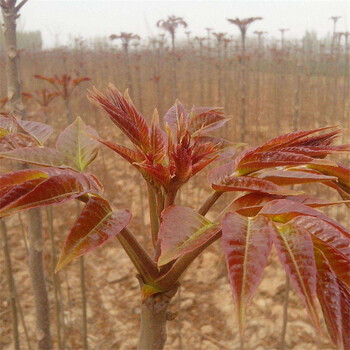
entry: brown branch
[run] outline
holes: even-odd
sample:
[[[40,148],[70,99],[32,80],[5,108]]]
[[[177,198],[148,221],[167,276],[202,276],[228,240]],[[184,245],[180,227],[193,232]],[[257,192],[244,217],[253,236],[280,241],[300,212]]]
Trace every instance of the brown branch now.
[[[206,199],[206,200],[201,206],[198,210],[198,213],[203,216],[207,214],[207,213],[210,209],[221,196],[222,196],[223,192],[215,191]]]
[[[18,13],[23,6],[29,1],[27,0],[22,0],[15,8],[16,13]]]
[[[147,252],[138,241],[133,234],[128,228],[124,228],[121,232],[117,237],[126,252],[130,258],[135,267],[142,277],[145,283],[152,282],[159,277],[159,270],[157,264],[155,263]]]

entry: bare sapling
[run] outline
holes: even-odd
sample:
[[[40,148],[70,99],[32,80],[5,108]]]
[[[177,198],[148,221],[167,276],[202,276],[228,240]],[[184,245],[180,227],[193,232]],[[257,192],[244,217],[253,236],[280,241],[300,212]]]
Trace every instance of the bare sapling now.
[[[133,81],[131,73],[130,60],[129,50],[130,42],[133,40],[140,40],[140,37],[136,34],[124,32],[122,32],[118,35],[114,34],[110,35],[110,40],[114,40],[119,39],[122,41],[122,46],[124,51],[125,57],[126,71],[127,77],[126,82],[131,94],[134,92],[133,89]]]
[[[36,331],[37,345],[39,349],[52,349],[52,344],[50,326],[49,305],[43,266],[43,257],[42,250],[43,246],[42,231],[42,222],[41,213],[39,208],[35,208],[28,213],[29,260],[29,267],[35,303],[36,315]],[[22,95],[18,63],[18,59],[16,22],[19,16],[19,12],[28,0],[23,0],[17,4],[17,0],[1,0],[0,5],[4,20],[4,29],[5,45],[7,53],[7,70],[8,104],[11,113],[20,118],[25,118],[25,108],[22,102]],[[18,125],[22,128],[26,129],[28,124],[24,119]],[[8,149],[6,142],[2,146],[2,150]],[[16,126],[12,126],[12,131],[16,130]],[[50,126],[46,129],[50,130]],[[9,145],[14,144],[10,142]]]
[[[177,79],[177,69],[176,46],[175,42],[176,36],[176,30],[181,26],[187,28],[187,24],[182,17],[177,17],[173,15],[168,17],[166,20],[159,20],[156,25],[161,28],[170,34],[171,39],[172,61],[172,72],[173,94],[173,99],[177,98],[178,94]]]
[[[245,142],[247,132],[246,128],[247,108],[247,93],[246,89],[247,79],[246,54],[246,36],[248,28],[252,23],[258,20],[262,20],[262,17],[252,17],[250,18],[241,19],[237,18],[233,19],[228,19],[229,22],[235,25],[239,28],[241,36],[241,41],[240,74],[240,90],[241,104],[240,127],[240,140],[238,141]]]

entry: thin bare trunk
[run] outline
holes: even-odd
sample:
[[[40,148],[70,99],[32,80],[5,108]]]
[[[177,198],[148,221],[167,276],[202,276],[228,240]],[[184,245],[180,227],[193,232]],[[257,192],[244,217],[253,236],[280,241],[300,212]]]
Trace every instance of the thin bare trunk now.
[[[222,89],[223,91],[222,82],[222,61],[221,44],[221,40],[218,40],[217,45],[218,45],[217,50],[217,68],[218,86],[218,101],[221,106],[222,104]]]
[[[300,93],[301,75],[300,71],[301,69],[301,65],[298,61],[297,63],[296,72],[296,81],[294,97],[294,104],[293,123],[293,130],[296,131],[300,127],[299,123],[300,109]]]
[[[200,44],[200,80],[200,102],[201,106],[204,105],[204,82],[203,65],[203,45],[201,41]]]
[[[172,33],[171,35],[172,53],[172,69],[173,87],[173,97],[174,101],[178,96],[177,81],[177,73],[176,69],[177,69],[176,59],[175,40],[175,33]]]
[[[241,39],[242,41],[242,47],[241,68],[241,82],[240,80],[241,86],[241,112],[240,129],[241,127],[240,134],[240,142],[244,142],[246,138],[246,116],[247,112],[246,93],[246,63],[245,50],[246,52],[245,43],[245,34],[242,33]]]
[[[88,350],[88,340],[87,319],[87,301],[86,294],[85,275],[84,258],[83,256],[79,258],[80,272],[80,283],[81,287],[82,307],[82,328],[83,348],[84,350]]]
[[[42,230],[42,221],[40,209],[33,209],[28,213],[29,227],[29,266],[36,308],[37,333],[38,349],[51,349],[52,345],[50,331],[49,305],[43,267],[43,256],[42,251],[43,247]],[[15,115],[25,117],[25,110],[21,100],[21,89],[18,65],[18,56],[16,36],[16,21],[20,8],[27,2],[22,0],[16,8],[16,2],[7,3],[0,1],[4,20],[4,29],[5,45],[7,53],[7,72],[8,96],[10,109]]]
[[[67,123],[70,124],[73,122],[73,117],[71,111],[70,101],[69,97],[65,99],[64,100],[65,107],[66,113],[66,115]]]
[[[193,50],[194,51],[192,46],[190,40],[188,40],[188,48],[187,48],[189,52],[187,59],[187,74],[186,72],[187,78],[187,83],[188,103],[191,104],[192,104],[192,100],[193,90],[194,85],[192,79],[192,73],[193,69],[191,65],[192,59],[192,55],[194,54]]]
[[[84,350],[88,350],[88,339],[87,318],[87,303],[86,292],[85,275],[84,256],[79,257],[80,279],[80,283],[81,297],[82,303],[81,307],[82,311],[82,338],[83,348]],[[80,202],[77,202],[77,215],[79,216],[81,212],[81,207]]]
[[[143,99],[142,86],[141,67],[140,56],[141,55],[137,54],[137,64],[136,68],[137,80],[138,98],[138,107],[141,113],[143,113],[144,112],[143,107]]]
[[[127,87],[129,90],[130,95],[132,96],[133,90],[132,81],[131,70],[129,56],[128,44],[124,44],[124,50],[125,54],[126,64],[127,72],[126,70],[127,76],[127,82],[128,86]]]
[[[2,9],[4,33],[4,38],[6,51],[7,65],[6,69],[7,77],[7,86],[8,104],[11,113],[22,116],[24,113],[24,106],[21,99],[21,89],[19,73],[18,68],[18,57],[16,31],[16,20],[18,16],[18,13],[15,7],[15,4],[11,5],[4,5],[1,0],[0,4]]]
[[[260,106],[260,92],[261,72],[261,57],[262,53],[261,44],[261,38],[259,35],[257,62],[256,79],[256,83],[255,89],[256,87],[255,94],[256,104],[255,108],[256,118],[256,123],[255,128],[256,132],[256,136],[259,142],[260,140],[260,121],[261,117]]]
[[[64,349],[62,338],[62,332],[64,335],[64,323],[62,305],[62,298],[60,290],[60,285],[59,278],[57,274],[55,274],[55,268],[57,261],[55,247],[54,235],[53,220],[53,208],[48,206],[47,211],[47,220],[49,228],[50,239],[51,243],[51,271],[53,278],[54,291],[55,303],[55,309],[56,323],[57,335],[58,349]]]
[[[43,244],[41,209],[33,209],[28,213],[29,231],[29,266],[35,302],[37,328],[36,335],[39,349],[52,349],[52,345],[50,331],[50,325],[49,304],[44,273],[43,262]]]
[[[290,284],[290,280],[288,276],[286,276],[285,291],[284,297],[283,312],[283,320],[281,336],[279,350],[284,350],[285,348],[285,339],[288,321],[288,312],[289,298]]]
[[[18,320],[16,298],[16,294],[14,282],[13,275],[12,265],[10,255],[10,248],[8,243],[7,232],[7,228],[5,223],[2,219],[0,222],[1,238],[3,243],[3,249],[6,267],[6,273],[8,282],[9,294],[10,306],[11,310],[12,326],[13,339],[14,343],[14,347],[16,350],[20,350],[20,345],[18,327]]]

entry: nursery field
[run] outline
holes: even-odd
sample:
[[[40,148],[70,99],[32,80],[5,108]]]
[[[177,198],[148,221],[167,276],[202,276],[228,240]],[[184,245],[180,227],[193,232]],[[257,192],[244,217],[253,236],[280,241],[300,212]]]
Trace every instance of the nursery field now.
[[[209,28],[203,29],[203,37],[193,37],[189,27],[178,26],[176,32],[187,30],[187,38],[179,39],[163,30],[160,22],[158,37],[142,38],[130,33],[122,33],[92,43],[77,37],[70,45],[50,49],[28,48],[19,52],[19,66],[23,106],[26,112],[26,120],[50,124],[55,131],[45,144],[53,148],[59,134],[78,117],[97,131],[99,138],[130,147],[131,143],[112,122],[106,112],[89,102],[86,95],[95,88],[103,91],[111,82],[121,91],[127,90],[136,107],[151,126],[154,107],[158,110],[161,126],[164,115],[177,99],[189,110],[194,106],[223,107],[224,115],[231,119],[215,135],[231,142],[235,149],[229,157],[233,158],[238,152],[288,132],[332,126],[338,126],[344,129],[338,143],[349,144],[350,104],[350,62],[349,33],[335,32],[331,38],[319,38],[307,33],[302,40],[273,39],[263,32],[254,32],[255,23],[250,27],[243,47],[237,26],[232,26],[232,33],[219,33]],[[285,272],[273,247],[261,282],[247,312],[243,348],[240,341],[238,324],[220,239],[206,249],[191,265],[181,278],[179,290],[171,301],[169,309],[173,319],[168,322],[168,337],[165,344],[167,350],[198,350],[231,349],[261,350],[288,349],[300,350],[337,349],[325,331],[321,334],[314,329],[302,300],[292,285],[287,288]],[[140,322],[140,289],[135,268],[116,238],[82,258],[75,260],[55,274],[55,268],[63,243],[82,207],[73,201],[40,208],[43,226],[43,264],[49,303],[53,349],[136,349]],[[15,310],[20,349],[36,349],[37,338],[35,304],[28,264],[29,249],[27,212],[19,212],[4,220],[7,230],[7,245],[1,237],[0,270],[0,350],[18,349],[13,339],[13,306]],[[150,254],[154,254],[150,233],[152,229],[148,209],[148,192],[140,172],[102,144],[96,159],[87,169],[100,180],[104,188],[104,197],[114,208],[131,210],[132,218],[128,226]],[[175,204],[198,209],[212,191],[207,172],[223,162],[221,158],[216,165],[211,164],[180,189]],[[7,99],[6,51],[0,49],[0,112],[8,112],[11,107]],[[341,200],[333,190],[320,184],[298,185],[294,189],[306,189],[310,195],[334,202]],[[346,227],[349,219],[348,208],[343,204],[319,209]],[[223,195],[207,216],[212,221],[232,202],[232,191]],[[1,173],[18,170],[18,162],[2,158]],[[347,153],[329,157],[349,167],[350,162]],[[11,279],[8,274],[8,257],[12,263]],[[322,319],[322,329],[327,330]]]

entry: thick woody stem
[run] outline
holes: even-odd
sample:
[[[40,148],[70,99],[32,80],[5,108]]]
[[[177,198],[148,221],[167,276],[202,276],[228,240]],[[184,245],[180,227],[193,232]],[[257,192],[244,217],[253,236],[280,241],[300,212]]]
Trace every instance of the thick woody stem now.
[[[141,315],[140,330],[138,346],[138,350],[163,350],[166,339],[167,339],[166,324],[169,319],[172,319],[168,310],[169,304],[171,300],[175,295],[178,289],[178,285],[175,285],[171,290],[165,293],[158,293],[148,298],[145,302],[141,304]]]

